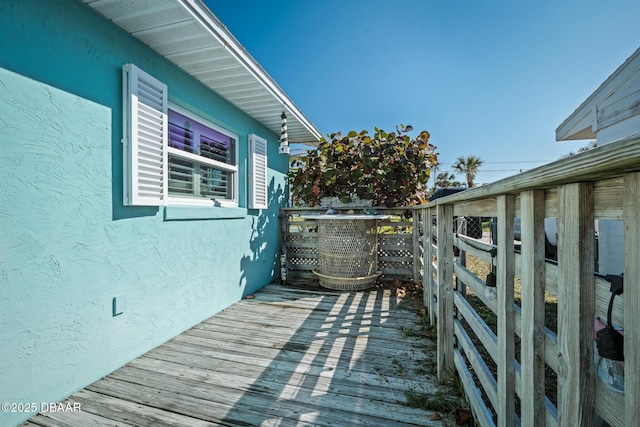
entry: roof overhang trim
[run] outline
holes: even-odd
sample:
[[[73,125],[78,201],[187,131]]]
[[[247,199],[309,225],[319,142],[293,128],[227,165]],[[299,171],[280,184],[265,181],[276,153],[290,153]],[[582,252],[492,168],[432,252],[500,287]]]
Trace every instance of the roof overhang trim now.
[[[123,0],[81,0],[86,4],[190,75],[277,134],[279,134],[281,122],[280,115],[283,110],[287,112],[289,140],[293,143],[317,145],[322,135],[314,125],[258,63],[201,0],[156,0],[150,2]]]
[[[599,130],[598,117],[598,108],[602,102],[632,77],[640,68],[640,47],[597,88],[571,115],[560,124],[556,130],[556,141],[590,139],[595,139]]]

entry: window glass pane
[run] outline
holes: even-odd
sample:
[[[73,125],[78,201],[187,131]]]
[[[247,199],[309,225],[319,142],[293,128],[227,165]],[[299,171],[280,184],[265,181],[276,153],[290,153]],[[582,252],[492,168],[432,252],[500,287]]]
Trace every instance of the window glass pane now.
[[[204,128],[200,134],[200,155],[215,160],[228,164],[235,164],[235,140],[212,129]]]
[[[169,129],[168,142],[169,146],[185,151],[193,153],[194,151],[194,133],[192,120],[182,115],[171,110],[169,110],[168,120],[169,122]]]
[[[230,172],[217,170],[213,168],[201,167],[200,193],[203,197],[207,197],[218,200],[225,199],[231,199],[232,190],[231,189],[232,177]]]
[[[235,164],[235,143],[234,139],[173,110],[169,110],[168,118],[169,124],[169,146],[188,152],[200,155],[207,158],[231,165]]]
[[[206,161],[211,160],[229,165],[236,165],[235,139],[204,124],[174,110],[169,110],[168,114],[169,128],[169,146],[182,151],[192,153],[203,158],[201,162],[196,160],[183,158],[175,151],[169,154],[169,194],[177,196],[207,198],[214,200],[234,201],[235,197],[234,191],[237,172],[218,169]]]
[[[169,182],[168,186],[169,194],[180,195],[194,195],[194,180],[193,182],[195,166],[193,162],[191,162],[169,156]]]
[[[233,198],[232,185],[233,172],[223,171],[178,158],[171,155],[169,157],[169,194],[175,195],[186,196],[206,197],[215,200],[230,200]]]

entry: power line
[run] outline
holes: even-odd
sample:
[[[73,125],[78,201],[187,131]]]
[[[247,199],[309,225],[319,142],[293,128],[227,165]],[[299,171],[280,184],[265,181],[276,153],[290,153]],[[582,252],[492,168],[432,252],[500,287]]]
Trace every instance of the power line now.
[[[484,169],[486,170],[479,170],[476,172],[477,174],[481,173],[490,172],[521,172],[526,170],[528,169],[488,169],[490,170]]]
[[[506,161],[486,162],[482,162],[483,166],[485,164],[504,164],[523,163],[548,163],[552,161],[550,160],[539,160],[521,161],[517,161],[513,160],[515,161]],[[456,162],[440,162],[437,164],[442,165],[451,165],[455,163]]]
[[[521,172],[529,169],[520,168],[518,169],[484,169],[476,171],[476,174],[484,173],[489,172]],[[464,175],[464,173],[458,173],[453,173],[456,175]]]

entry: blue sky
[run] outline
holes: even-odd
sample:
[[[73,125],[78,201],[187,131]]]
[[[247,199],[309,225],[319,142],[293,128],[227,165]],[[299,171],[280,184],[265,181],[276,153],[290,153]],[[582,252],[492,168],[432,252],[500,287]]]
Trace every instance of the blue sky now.
[[[331,132],[379,128],[391,131],[398,124],[412,124],[415,134],[424,129],[430,132],[432,143],[437,146],[442,170],[448,170],[459,155],[479,155],[485,162],[476,180],[479,184],[490,182],[554,160],[585,145],[589,141],[555,142],[555,129],[620,65],[640,46],[640,0],[529,1],[373,0],[204,0],[209,7],[324,135]]]

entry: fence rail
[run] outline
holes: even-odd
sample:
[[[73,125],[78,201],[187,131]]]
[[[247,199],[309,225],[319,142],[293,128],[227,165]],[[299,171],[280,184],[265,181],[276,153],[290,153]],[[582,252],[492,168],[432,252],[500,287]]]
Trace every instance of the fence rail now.
[[[640,374],[640,173],[640,140],[636,137],[601,147],[488,185],[451,195],[419,207],[414,215],[419,225],[420,263],[425,294],[425,304],[438,328],[438,376],[442,382],[458,373],[479,423],[484,426],[592,425],[601,419],[612,426],[634,425],[640,417]],[[624,225],[624,293],[615,298],[612,308],[612,324],[624,330],[624,393],[615,391],[599,378],[595,362],[605,362],[620,369],[620,364],[601,360],[594,348],[594,317],[606,322],[611,294],[611,283],[596,273],[596,224],[603,219],[621,220]],[[461,217],[496,217],[496,239],[490,243],[455,233],[454,218]],[[557,263],[545,259],[545,218],[557,218]],[[462,260],[470,255],[490,265],[495,275],[496,288],[487,287],[486,277],[479,277],[466,268]],[[493,329],[469,302],[472,296],[481,301],[498,320]],[[546,310],[545,302],[557,299],[557,320],[550,328],[545,325],[553,315]],[[551,370],[557,378],[557,394],[548,396],[549,374]],[[519,246],[514,242],[514,218],[520,218],[521,232]],[[464,255],[454,257],[454,248]]]

